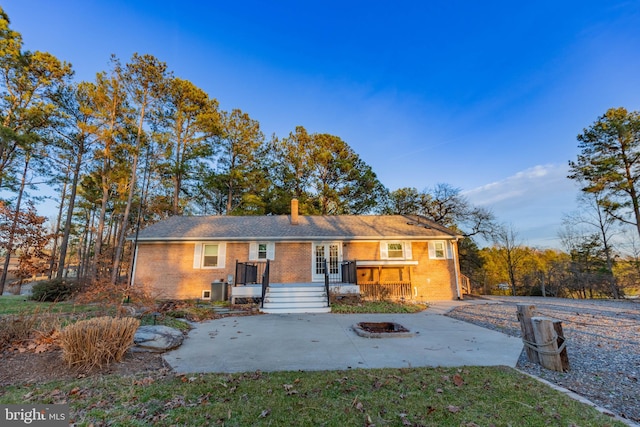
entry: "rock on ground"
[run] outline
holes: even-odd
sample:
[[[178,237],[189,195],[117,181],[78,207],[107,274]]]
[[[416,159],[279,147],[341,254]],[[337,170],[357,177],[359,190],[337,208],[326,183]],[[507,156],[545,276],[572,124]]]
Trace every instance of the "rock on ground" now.
[[[162,325],[145,325],[139,327],[134,336],[134,344],[140,349],[157,352],[163,352],[177,347],[182,344],[184,337],[183,333],[177,329]]]

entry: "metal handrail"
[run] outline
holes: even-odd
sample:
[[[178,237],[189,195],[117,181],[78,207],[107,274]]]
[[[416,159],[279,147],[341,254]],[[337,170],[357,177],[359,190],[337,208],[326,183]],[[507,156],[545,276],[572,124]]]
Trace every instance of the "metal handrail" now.
[[[263,272],[262,281],[262,289],[261,308],[265,307],[264,306],[264,302],[267,288],[269,287],[269,278],[270,264],[270,260],[267,260],[264,273]]]
[[[328,263],[325,257],[324,262],[324,278],[325,288],[327,299],[327,306],[330,307],[330,301],[329,280],[329,272]]]
[[[236,264],[234,284],[238,285],[255,284],[260,283],[259,278],[264,275],[265,262],[240,262],[236,259]]]

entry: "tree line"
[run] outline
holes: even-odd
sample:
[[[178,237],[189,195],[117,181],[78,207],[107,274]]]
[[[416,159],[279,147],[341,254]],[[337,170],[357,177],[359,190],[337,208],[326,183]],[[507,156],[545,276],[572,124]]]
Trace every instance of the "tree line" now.
[[[340,137],[323,133],[310,133],[300,125],[284,137],[265,137],[258,122],[240,109],[222,111],[217,100],[188,80],[175,76],[165,63],[151,55],[134,54],[127,62],[111,56],[108,69],[97,73],[93,81],[75,82],[71,65],[47,53],[24,50],[21,35],[11,28],[9,18],[0,8],[0,191],[1,242],[4,258],[0,289],[5,288],[11,257],[19,259],[18,274],[25,277],[37,272],[62,279],[73,265],[75,275],[91,282],[107,278],[112,284],[127,275],[131,259],[131,246],[126,239],[143,227],[172,215],[195,214],[226,215],[288,214],[292,197],[299,200],[300,213],[326,215],[379,213],[385,210],[389,193],[368,164]],[[58,216],[51,230],[35,210],[33,190],[49,185],[57,194]]]
[[[0,8],[0,242],[3,258],[0,294],[4,288],[12,257],[18,260],[17,276],[25,278],[37,273],[62,279],[73,267],[75,276],[89,282],[105,280],[115,283],[128,275],[133,251],[126,239],[146,226],[173,215],[260,215],[289,213],[290,200],[297,197],[301,214],[418,214],[455,230],[464,237],[460,243],[461,267],[479,287],[489,280],[507,280],[513,293],[533,292],[532,279],[524,278],[521,245],[514,241],[514,230],[498,222],[491,211],[472,205],[458,189],[444,183],[422,190],[410,187],[390,191],[378,179],[372,168],[340,137],[324,133],[310,133],[301,125],[283,137],[264,135],[258,122],[240,109],[222,111],[217,100],[191,82],[174,75],[168,65],[151,55],[134,54],[127,62],[111,56],[107,70],[97,72],[94,81],[74,81],[72,66],[48,53],[24,50],[20,33],[12,30],[8,15]],[[628,181],[595,180],[584,146],[583,153],[572,166],[572,179],[579,179],[608,223],[630,221],[631,204],[623,196],[632,194]],[[610,234],[579,238],[574,233],[573,245],[562,254],[578,258],[592,242],[594,253],[609,255],[603,267],[613,276],[617,264]],[[34,190],[45,186],[56,192],[57,217],[51,226],[36,212]],[[595,131],[578,138],[586,146],[599,135]],[[506,279],[488,268],[494,264],[502,266]],[[478,238],[492,243],[492,247],[480,250],[477,245]],[[628,154],[635,157],[638,139],[636,128],[635,145]],[[499,264],[492,262],[492,253],[499,254]],[[548,279],[545,287],[550,293],[553,286]],[[598,158],[596,149],[588,152]]]
[[[579,152],[576,159],[569,162],[569,178],[579,184],[578,209],[574,212],[565,213],[558,236],[563,250],[541,250],[524,245],[513,228],[508,226],[496,229],[492,236],[493,246],[479,250],[476,262],[466,266],[478,289],[498,291],[493,285],[502,282],[510,288],[508,292],[514,295],[540,295],[585,298],[608,297],[619,298],[629,294],[640,295],[640,189],[640,113],[628,111],[622,107],[608,110],[577,136]]]

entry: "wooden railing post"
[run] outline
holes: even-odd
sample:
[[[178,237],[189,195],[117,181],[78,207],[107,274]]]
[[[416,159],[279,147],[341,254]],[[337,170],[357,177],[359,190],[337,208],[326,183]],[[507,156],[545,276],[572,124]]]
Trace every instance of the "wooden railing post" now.
[[[531,319],[533,326],[534,334],[539,357],[541,365],[548,369],[560,372],[564,372],[569,370],[568,356],[566,352],[565,341],[562,331],[562,327],[559,321],[555,321],[547,318],[539,317],[534,317]]]
[[[532,363],[540,364],[540,362],[535,344],[536,342],[532,323],[531,319],[536,315],[535,310],[535,306],[531,305],[517,304],[517,317],[520,323],[522,338],[525,347],[528,360]]]

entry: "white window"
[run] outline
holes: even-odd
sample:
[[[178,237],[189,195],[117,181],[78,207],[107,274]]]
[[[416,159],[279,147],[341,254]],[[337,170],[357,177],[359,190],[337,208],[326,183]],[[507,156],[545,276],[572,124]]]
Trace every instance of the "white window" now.
[[[434,241],[429,243],[429,258],[434,259],[452,259],[452,251],[450,243],[446,241]]]
[[[249,261],[259,261],[274,260],[275,256],[275,242],[251,242],[250,245]]]
[[[397,258],[401,259],[404,258],[404,253],[402,243],[390,243],[387,245],[388,249],[388,253],[387,251],[388,258]]]
[[[258,243],[257,248],[257,258],[260,259],[267,259],[267,244],[265,243]]]
[[[381,242],[380,247],[380,259],[397,260],[408,260],[412,259],[411,242],[403,241],[389,241],[385,242]]]
[[[193,267],[196,269],[224,268],[225,264],[225,243],[196,243],[194,251],[194,260]]]

